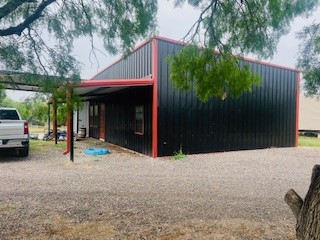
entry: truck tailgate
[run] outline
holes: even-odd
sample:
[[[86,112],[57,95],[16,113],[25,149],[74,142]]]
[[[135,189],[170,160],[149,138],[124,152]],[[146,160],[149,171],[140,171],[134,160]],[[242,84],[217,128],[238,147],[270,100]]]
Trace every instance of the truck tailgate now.
[[[22,120],[0,120],[0,139],[22,138],[24,137],[24,121]]]

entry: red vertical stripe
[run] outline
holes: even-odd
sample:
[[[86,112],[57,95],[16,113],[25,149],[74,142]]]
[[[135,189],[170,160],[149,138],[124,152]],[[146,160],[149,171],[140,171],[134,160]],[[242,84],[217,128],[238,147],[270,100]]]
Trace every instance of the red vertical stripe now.
[[[152,117],[152,157],[157,159],[158,155],[158,82],[158,53],[158,43],[157,39],[153,39],[152,52],[152,68],[153,88],[153,96]]]
[[[295,144],[296,148],[298,145],[298,141],[299,125],[299,117],[300,103],[300,99],[299,101],[300,95],[300,85],[301,73],[299,70],[298,75],[297,87],[296,106],[296,135]]]

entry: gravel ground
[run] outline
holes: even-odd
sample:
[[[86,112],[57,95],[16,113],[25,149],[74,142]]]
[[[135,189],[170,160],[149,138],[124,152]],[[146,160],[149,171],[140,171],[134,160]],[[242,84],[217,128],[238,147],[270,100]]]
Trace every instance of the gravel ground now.
[[[294,216],[283,200],[284,194],[293,187],[301,196],[305,195],[309,186],[312,167],[320,161],[320,148],[284,148],[209,154],[190,155],[183,159],[164,158],[154,159],[129,152],[114,146],[91,140],[76,142],[75,164],[70,163],[67,156],[61,155],[61,150],[53,148],[37,153],[32,152],[26,160],[0,153],[0,239],[294,239]],[[88,156],[83,153],[83,147],[92,146],[93,142],[97,146],[106,146],[111,149],[112,154],[103,156]]]

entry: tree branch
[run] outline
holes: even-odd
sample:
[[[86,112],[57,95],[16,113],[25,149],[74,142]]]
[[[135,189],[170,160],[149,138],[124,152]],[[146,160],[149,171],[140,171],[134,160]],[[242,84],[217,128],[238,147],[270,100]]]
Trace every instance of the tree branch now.
[[[297,220],[299,217],[300,211],[302,207],[303,203],[303,201],[301,197],[292,189],[290,189],[285,196],[285,198],[284,198],[286,202],[289,206],[291,209],[293,213]]]
[[[40,18],[42,13],[46,7],[47,7],[51,4],[57,0],[46,0],[41,3],[32,15],[31,15],[18,25],[14,27],[8,27],[10,28],[0,30],[0,36],[6,36],[13,35],[15,34],[20,36],[23,31],[27,28],[35,21]]]
[[[25,3],[28,3],[35,2],[35,0],[11,0],[11,1],[7,3],[2,7],[0,9],[0,20],[4,17],[16,10],[17,8]]]

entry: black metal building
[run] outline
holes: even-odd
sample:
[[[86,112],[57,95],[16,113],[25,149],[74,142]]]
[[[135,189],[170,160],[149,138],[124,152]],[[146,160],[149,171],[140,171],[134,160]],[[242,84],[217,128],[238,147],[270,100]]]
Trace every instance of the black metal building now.
[[[261,75],[262,81],[260,86],[255,86],[252,92],[246,93],[237,100],[229,99],[224,100],[212,99],[206,103],[199,101],[193,92],[180,92],[174,88],[169,78],[169,66],[166,58],[182,47],[182,43],[159,37],[155,37],[140,45],[130,56],[121,59],[97,75],[93,79],[82,82],[79,87],[79,94],[90,102],[90,123],[89,131],[91,136],[155,157],[171,155],[180,149],[186,153],[203,153],[247,149],[253,149],[273,147],[291,147],[297,144],[299,74],[297,70],[264,63],[249,59],[245,60],[253,71]]]

